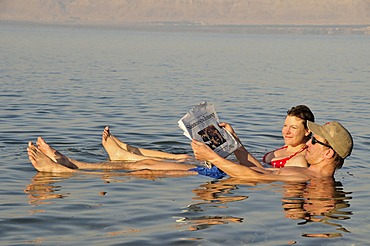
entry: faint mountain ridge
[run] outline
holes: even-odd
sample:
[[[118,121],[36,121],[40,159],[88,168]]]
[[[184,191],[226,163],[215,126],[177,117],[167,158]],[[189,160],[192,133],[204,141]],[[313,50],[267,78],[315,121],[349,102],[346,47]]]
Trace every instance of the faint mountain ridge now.
[[[205,25],[322,25],[370,25],[370,0],[249,0],[111,0],[107,1],[103,0],[0,0],[0,20],[17,21],[23,21],[53,24],[64,24],[68,23],[77,24],[110,25],[144,24],[153,23],[189,23]]]

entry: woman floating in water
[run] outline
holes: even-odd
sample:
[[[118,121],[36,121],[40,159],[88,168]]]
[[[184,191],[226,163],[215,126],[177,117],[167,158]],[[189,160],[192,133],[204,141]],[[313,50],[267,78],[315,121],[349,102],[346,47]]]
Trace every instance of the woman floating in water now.
[[[311,138],[311,133],[307,126],[307,121],[315,122],[314,115],[308,107],[304,105],[300,105],[293,107],[287,111],[287,116],[286,116],[282,130],[282,133],[284,140],[285,145],[273,151],[266,153],[263,158],[263,162],[277,168],[281,168],[285,166],[294,166],[307,167],[308,165],[305,156],[306,151],[307,147],[306,142]]]

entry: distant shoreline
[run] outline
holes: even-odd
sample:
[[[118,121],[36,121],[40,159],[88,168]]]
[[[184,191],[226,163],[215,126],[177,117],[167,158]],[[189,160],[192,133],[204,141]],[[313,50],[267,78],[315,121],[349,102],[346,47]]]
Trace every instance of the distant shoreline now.
[[[151,23],[129,24],[95,24],[87,23],[57,22],[42,22],[28,21],[6,20],[2,20],[1,24],[9,25],[40,26],[53,27],[57,26],[64,27],[99,28],[118,29],[133,31],[171,32],[194,32],[240,34],[287,34],[318,35],[370,35],[370,25],[307,25],[303,24],[295,25],[267,24],[254,25],[204,25],[187,22],[163,22]]]

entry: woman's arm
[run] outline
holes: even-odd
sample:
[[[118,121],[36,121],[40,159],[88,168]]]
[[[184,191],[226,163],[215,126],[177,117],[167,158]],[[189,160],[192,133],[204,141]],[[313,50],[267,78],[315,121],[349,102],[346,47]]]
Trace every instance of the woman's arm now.
[[[234,154],[238,160],[240,164],[245,165],[243,166],[251,167],[255,166],[258,167],[263,168],[263,166],[254,156],[250,154],[246,148],[244,147],[236,133],[230,124],[222,122],[219,125],[229,132],[241,145],[242,146],[235,151],[234,150]]]

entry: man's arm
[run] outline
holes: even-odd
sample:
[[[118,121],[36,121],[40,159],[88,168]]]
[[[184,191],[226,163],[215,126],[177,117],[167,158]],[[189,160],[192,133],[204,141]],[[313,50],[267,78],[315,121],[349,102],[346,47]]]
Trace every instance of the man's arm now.
[[[301,173],[301,169],[282,170],[282,169],[271,171],[264,169],[259,169],[262,171],[257,171],[243,165],[237,164],[225,159],[218,155],[207,146],[203,143],[195,140],[193,140],[191,144],[196,159],[203,161],[208,161],[219,168],[230,176],[240,179],[256,180],[265,181],[285,181],[304,182],[309,180],[309,177],[302,172]]]

